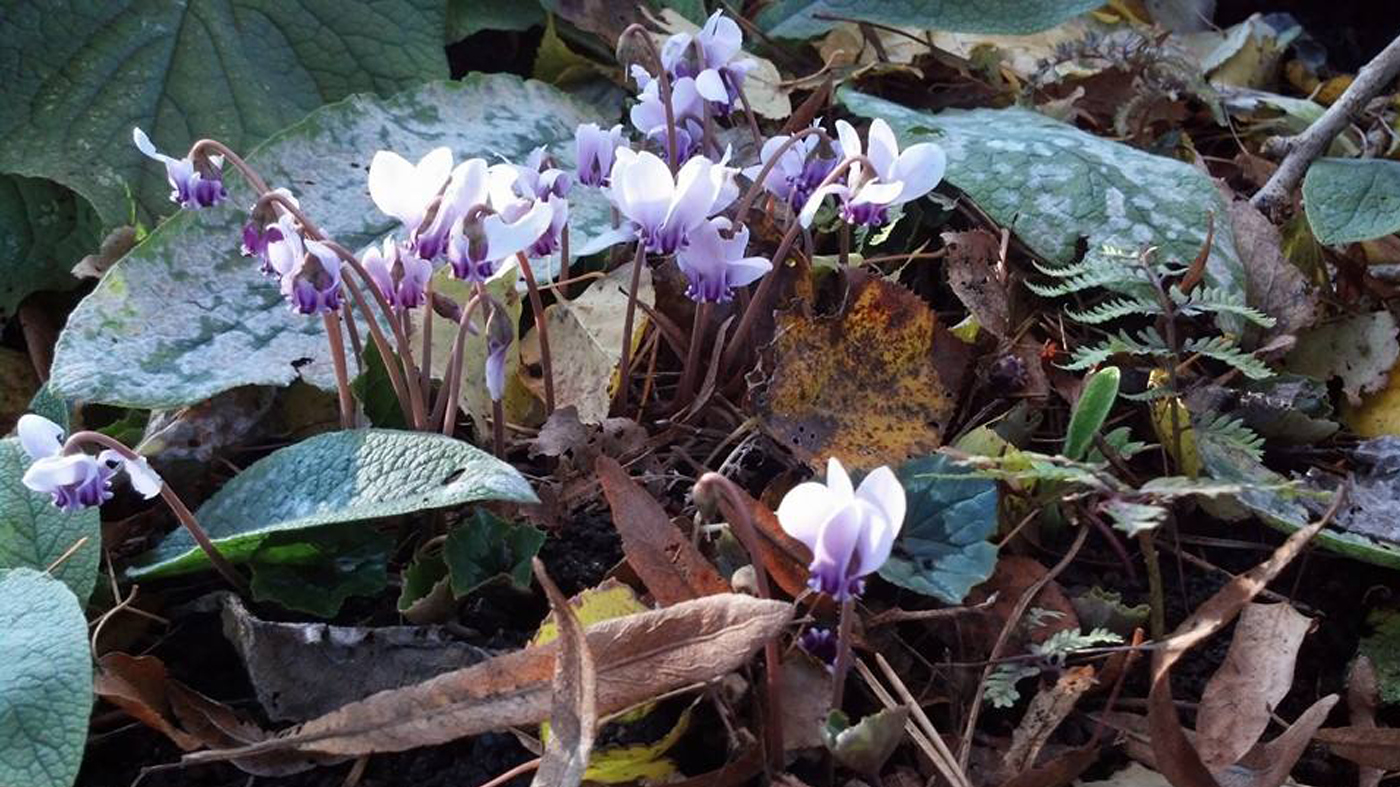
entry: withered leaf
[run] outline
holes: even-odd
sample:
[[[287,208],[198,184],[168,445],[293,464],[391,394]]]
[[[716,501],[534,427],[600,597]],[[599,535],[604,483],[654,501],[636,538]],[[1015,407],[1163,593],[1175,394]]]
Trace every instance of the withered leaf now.
[[[1094,667],[1085,666],[1067,669],[1053,686],[1047,686],[1037,693],[1014,732],[1011,746],[1003,758],[1001,775],[1008,780],[1033,768],[1041,751],[1055,731],[1074,708],[1080,698],[1097,683]]]
[[[1197,715],[1197,748],[1205,765],[1213,771],[1232,765],[1254,746],[1268,726],[1270,714],[1291,688],[1298,650],[1313,621],[1286,604],[1249,604],[1242,611],[1226,658],[1208,682]]]
[[[549,717],[551,706],[551,681],[558,642],[530,647],[405,688],[385,691],[294,728],[269,741],[237,750],[186,755],[185,762],[202,762],[287,749],[352,756],[438,744],[487,731],[540,723]],[[682,686],[715,678],[737,668],[787,624],[793,612],[790,604],[735,594],[721,594],[685,602],[664,609],[603,621],[587,629],[587,643],[598,667],[597,713],[610,714]]]
[[[884,464],[896,464],[915,455],[928,453],[938,448],[954,407],[954,394],[946,388],[934,364],[936,317],[922,298],[895,283],[856,271],[847,273],[849,288],[842,312],[829,316],[808,316],[799,309],[778,315],[776,339],[766,350],[771,377],[758,399],[758,411],[767,430],[813,467],[824,466],[828,457],[836,457],[849,467],[865,470]]]
[[[1400,728],[1390,728],[1355,726],[1319,729],[1313,739],[1324,744],[1335,754],[1364,766],[1391,771],[1400,770]]]
[[[1276,324],[1269,331],[1269,336],[1293,334],[1313,323],[1320,296],[1309,284],[1302,271],[1284,256],[1282,238],[1277,227],[1246,200],[1231,203],[1229,213],[1236,249],[1246,270],[1246,291],[1249,304],[1275,318]]]
[[[547,574],[543,564],[538,558],[533,558],[534,575],[546,592],[558,626],[558,650],[555,667],[550,732],[540,764],[532,783],[541,787],[578,787],[587,769],[597,724],[596,700],[597,682],[596,667],[581,624],[570,603]]]
[[[983,228],[964,232],[945,232],[941,236],[947,248],[946,267],[949,284],[958,298],[982,327],[999,337],[1007,336],[1010,329],[1010,310],[1007,289],[998,278],[995,269],[1000,253],[1000,239]]]
[[[1148,722],[1155,765],[1175,787],[1221,787],[1204,763],[1180,721],[1171,690],[1171,669],[1187,651],[1228,625],[1303,549],[1311,538],[1325,527],[1331,517],[1325,517],[1296,531],[1265,561],[1249,571],[1236,577],[1198,607],[1154,653],[1148,704]],[[1300,745],[1294,759],[1285,763],[1276,761],[1267,773],[1241,774],[1238,783],[1252,787],[1277,787],[1278,781],[1271,784],[1266,780],[1281,768],[1284,777],[1303,750]],[[1301,718],[1293,727],[1297,729],[1312,718]]]
[[[623,548],[629,563],[660,605],[665,606],[700,597],[730,591],[729,585],[713,566],[672,522],[659,502],[631,479],[621,465],[609,457],[601,456],[595,462],[596,472],[612,511],[614,524],[622,538]]]

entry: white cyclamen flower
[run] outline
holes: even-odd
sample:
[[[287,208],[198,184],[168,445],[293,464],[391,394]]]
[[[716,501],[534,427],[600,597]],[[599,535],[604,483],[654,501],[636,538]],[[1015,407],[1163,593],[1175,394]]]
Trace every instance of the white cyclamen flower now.
[[[921,197],[933,189],[941,180],[946,169],[946,155],[941,147],[933,143],[917,143],[901,151],[890,127],[883,119],[876,118],[870,126],[866,155],[875,171],[869,173],[861,163],[853,163],[846,172],[846,180],[821,187],[808,199],[800,214],[801,225],[809,227],[822,202],[828,196],[835,195],[841,200],[841,218],[848,223],[876,226],[888,221],[888,209]],[[837,120],[836,125],[843,154],[848,157],[862,154],[861,140],[853,127],[843,120]]]
[[[64,429],[51,421],[35,414],[25,414],[18,420],[17,431],[21,445],[33,462],[22,477],[23,484],[30,490],[50,494],[55,505],[65,512],[71,512],[98,505],[111,497],[111,479],[119,470],[126,472],[134,490],[148,499],[160,493],[164,482],[150,467],[144,458],[128,459],[114,450],[105,450],[95,457],[84,453],[64,453]]]
[[[907,503],[904,489],[892,470],[883,466],[869,473],[855,489],[841,463],[833,457],[829,461],[826,483],[808,482],[800,484],[786,494],[776,513],[783,530],[806,545],[813,553],[809,583],[815,589],[843,601],[863,592],[864,578],[879,569],[888,558],[905,516]]]
[[[428,216],[431,207],[447,182],[452,170],[453,156],[449,147],[439,147],[426,154],[414,165],[395,152],[384,150],[377,151],[371,162],[368,181],[370,196],[381,212],[400,221],[410,234],[416,233]]]
[[[734,169],[724,166],[727,158],[715,163],[702,155],[690,158],[673,177],[667,165],[652,153],[619,149],[610,176],[610,184],[604,191],[623,216],[630,220],[645,243],[647,251],[654,254],[671,254],[683,246],[689,233],[731,203],[738,196],[738,188],[733,182]]]

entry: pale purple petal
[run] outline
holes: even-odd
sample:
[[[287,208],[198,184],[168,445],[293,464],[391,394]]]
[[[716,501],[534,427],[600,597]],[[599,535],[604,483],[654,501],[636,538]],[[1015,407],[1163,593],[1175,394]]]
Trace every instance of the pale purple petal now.
[[[729,98],[728,90],[719,72],[714,68],[702,70],[695,78],[695,87],[700,96],[712,102],[728,104]]]
[[[804,205],[799,216],[799,221],[803,227],[810,227],[823,201],[829,196],[836,195],[843,200],[847,199],[849,195],[849,188],[843,183],[832,183],[815,190]]]
[[[728,264],[727,283],[732,288],[743,287],[757,280],[772,270],[772,264],[768,259],[760,257],[750,257],[732,261]]]
[[[907,202],[923,196],[933,189],[942,179],[946,170],[947,160],[945,153],[941,146],[933,143],[918,143],[901,152],[893,167],[892,177],[904,185],[897,199],[899,203]]]
[[[828,461],[828,468],[826,484],[838,498],[842,504],[846,503],[854,499],[854,489],[849,477],[842,464],[836,457],[830,457]]]
[[[881,118],[876,118],[872,123],[867,136],[868,143],[866,155],[870,160],[876,171],[876,176],[887,180],[892,179],[892,170],[899,153],[899,147],[892,130],[886,121]]]
[[[785,495],[775,512],[781,526],[786,533],[814,550],[823,525],[829,520],[840,505],[826,485],[816,482],[805,482],[794,487]]]
[[[897,534],[905,517],[907,504],[905,490],[893,471],[888,466],[882,466],[872,471],[863,479],[855,493],[856,497],[872,505],[890,525],[892,530]]]
[[[19,418],[16,429],[21,446],[32,460],[38,460],[58,455],[62,450],[64,435],[64,429],[48,419],[36,414],[26,413]]]

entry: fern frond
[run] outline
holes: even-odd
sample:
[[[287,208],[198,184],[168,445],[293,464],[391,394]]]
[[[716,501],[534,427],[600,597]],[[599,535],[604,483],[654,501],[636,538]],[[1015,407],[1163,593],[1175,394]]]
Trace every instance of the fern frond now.
[[[1216,336],[1189,340],[1182,345],[1183,354],[1199,354],[1221,362],[1239,371],[1251,379],[1266,379],[1272,377],[1274,373],[1267,365],[1252,354],[1244,351],[1230,338],[1223,336]]]
[[[1275,319],[1263,312],[1248,305],[1242,296],[1230,293],[1221,288],[1204,286],[1195,290],[1189,295],[1182,295],[1177,287],[1171,288],[1171,297],[1177,304],[1182,314],[1192,316],[1223,313],[1236,315],[1262,327],[1274,327]]]
[[[1078,347],[1071,353],[1071,362],[1060,367],[1072,371],[1090,368],[1106,361],[1113,356],[1120,354],[1151,357],[1169,355],[1170,351],[1165,341],[1155,329],[1148,328],[1139,332],[1138,338],[1130,337],[1126,331],[1120,331],[1115,335],[1111,335],[1098,344]]]
[[[1247,426],[1240,419],[1223,414],[1206,414],[1194,420],[1193,427],[1198,441],[1212,441],[1223,443],[1252,458],[1256,461],[1262,461],[1264,441],[1260,436]]]
[[[1158,315],[1162,313],[1162,309],[1155,299],[1147,298],[1121,298],[1101,303],[1084,311],[1066,309],[1065,313],[1070,319],[1083,324],[1097,325],[1127,316],[1138,315]]]

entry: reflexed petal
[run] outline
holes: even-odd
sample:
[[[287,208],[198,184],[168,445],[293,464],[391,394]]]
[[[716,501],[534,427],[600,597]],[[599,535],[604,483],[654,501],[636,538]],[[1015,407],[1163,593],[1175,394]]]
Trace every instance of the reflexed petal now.
[[[894,179],[903,183],[903,189],[896,200],[900,203],[907,202],[923,196],[933,189],[942,179],[946,169],[947,161],[946,154],[940,145],[932,143],[921,143],[911,146],[900,154],[894,165],[892,175]]]
[[[847,157],[860,155],[863,150],[859,135],[853,126],[845,120],[837,120],[835,124],[843,155]]]
[[[850,202],[856,205],[862,204],[889,205],[899,199],[904,190],[904,184],[897,182],[891,182],[873,181],[866,184],[859,189]]]
[[[728,286],[733,287],[743,287],[757,280],[772,270],[772,264],[768,259],[759,257],[751,257],[729,262],[728,270]]]
[[[372,246],[364,252],[361,258],[361,264],[377,288],[384,297],[392,303],[395,299],[393,279],[388,263],[378,248]]]
[[[689,33],[677,33],[668,37],[664,43],[660,55],[663,67],[670,71],[686,55],[686,51],[690,46],[693,39]]]
[[[854,490],[848,474],[839,460],[835,457],[830,457],[828,461],[828,468],[826,482],[827,486],[842,504],[854,499]]]
[[[425,191],[429,197],[435,196],[447,180],[453,168],[453,153],[449,147],[442,146],[432,150],[419,161],[415,168],[415,176],[419,184],[420,194]]]
[[[715,11],[708,19],[699,36],[706,54],[706,65],[715,67],[727,64],[742,48],[742,31],[736,22],[723,14],[722,11]]]
[[[888,560],[898,529],[882,516],[879,511],[868,507],[862,499],[859,504],[865,509],[864,526],[861,531],[858,553],[860,561],[852,573],[858,576],[865,576],[875,572]]]
[[[112,450],[107,450],[98,455],[98,463],[114,463],[120,465],[127,474],[133,489],[145,499],[153,498],[161,492],[164,482],[160,475],[154,471],[144,457],[129,459]]]
[[[61,452],[64,434],[63,428],[48,419],[36,414],[26,413],[19,418],[16,429],[21,445],[32,460],[39,460],[57,455]]]
[[[703,71],[695,77],[695,84],[697,92],[705,99],[713,102],[727,104],[729,100],[728,91],[718,71],[712,68]]]
[[[677,174],[675,192],[664,222],[667,228],[688,230],[697,226],[711,215],[713,206],[723,183],[717,182],[712,171],[715,165],[703,156],[697,156],[688,160]]]
[[[786,533],[814,550],[823,525],[832,517],[839,505],[828,488],[819,482],[806,482],[796,486],[785,495],[776,512],[780,524]]]
[[[845,184],[837,183],[832,183],[818,189],[810,196],[800,212],[799,221],[804,228],[810,226],[823,201],[830,195],[838,195],[843,201],[849,197],[849,189]]]
[[[58,488],[75,484],[89,477],[97,471],[95,459],[87,454],[78,454],[46,457],[33,463],[22,477],[23,484],[31,490],[51,493]]]
[[[876,118],[872,123],[867,136],[867,155],[876,170],[877,176],[883,179],[899,179],[891,174],[892,169],[899,154],[898,143],[888,123],[881,118]]]
[[[821,588],[836,595],[845,588],[847,578],[851,576],[851,560],[860,545],[864,522],[862,512],[857,506],[848,504],[837,508],[835,515],[821,528],[816,544],[813,549],[814,557],[811,569]]]
[[[650,152],[642,151],[620,174],[615,164],[611,188],[620,192],[619,208],[624,214],[648,231],[654,231],[664,222],[676,190],[675,182],[666,163]]]
[[[483,227],[487,240],[488,255],[493,261],[503,259],[526,249],[548,230],[554,215],[554,209],[546,202],[535,202],[526,214],[514,223],[507,223],[498,215],[487,216],[483,221]]]
[[[169,165],[178,161],[178,160],[157,151],[153,144],[145,132],[138,127],[133,127],[133,141],[135,145],[142,154],[153,159]]]
[[[906,514],[907,503],[905,490],[895,474],[888,466],[881,466],[871,472],[863,479],[855,493],[856,497],[872,505],[889,524],[890,528],[895,534],[899,532]]]
[[[376,152],[371,162],[368,179],[368,187],[372,201],[381,212],[407,225],[411,222],[416,210],[413,184],[415,173],[414,165],[393,151],[381,150]],[[416,228],[409,226],[410,231]]]

